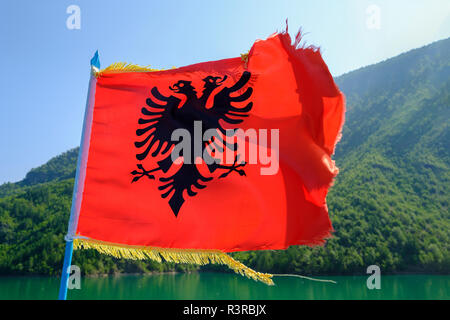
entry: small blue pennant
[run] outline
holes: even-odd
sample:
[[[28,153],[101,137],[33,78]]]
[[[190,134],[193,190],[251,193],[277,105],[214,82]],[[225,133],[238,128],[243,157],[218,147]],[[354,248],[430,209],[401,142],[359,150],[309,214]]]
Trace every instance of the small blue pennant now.
[[[90,62],[91,66],[96,67],[98,69],[100,69],[100,62],[98,52],[98,50],[97,50],[92,58]]]

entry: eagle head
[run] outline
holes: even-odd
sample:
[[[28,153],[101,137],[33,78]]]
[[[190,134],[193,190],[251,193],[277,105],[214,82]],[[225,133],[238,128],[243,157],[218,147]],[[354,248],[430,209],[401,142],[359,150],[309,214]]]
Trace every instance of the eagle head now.
[[[191,95],[196,93],[194,89],[196,89],[191,85],[191,81],[180,80],[172,86],[169,86],[170,90],[174,91],[176,93],[180,93],[186,95]]]
[[[223,77],[218,77],[208,76],[203,79],[201,79],[205,82],[204,87],[206,89],[210,89],[212,90],[218,87],[227,79],[227,75],[226,75],[222,78]]]

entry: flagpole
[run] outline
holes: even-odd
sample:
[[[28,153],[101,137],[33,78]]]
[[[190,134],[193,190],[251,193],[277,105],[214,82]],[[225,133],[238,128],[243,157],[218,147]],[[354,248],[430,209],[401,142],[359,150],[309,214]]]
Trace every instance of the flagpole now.
[[[74,184],[72,200],[71,211],[69,220],[68,233],[65,238],[66,243],[64,260],[63,265],[58,300],[66,300],[70,273],[70,269],[73,252],[73,236],[74,238],[81,202],[82,192],[84,185],[84,180],[87,158],[87,154],[89,147],[90,128],[92,121],[93,97],[95,90],[94,86],[95,82],[94,71],[96,71],[100,68],[100,64],[98,54],[97,50],[90,62],[91,68],[90,79],[89,81],[87,99],[85,110],[80,147],[78,155],[76,173]]]
[[[68,285],[70,273],[70,269],[72,257],[73,249],[73,242],[71,239],[70,241],[66,241],[65,252],[64,260],[61,279],[60,288],[59,293],[58,300],[66,300],[67,296]]]

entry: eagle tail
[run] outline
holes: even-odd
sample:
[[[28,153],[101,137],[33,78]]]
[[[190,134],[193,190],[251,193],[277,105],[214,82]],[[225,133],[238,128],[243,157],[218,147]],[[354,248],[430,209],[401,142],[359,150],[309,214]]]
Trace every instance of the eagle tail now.
[[[171,197],[169,201],[169,204],[172,210],[176,217],[177,217],[178,214],[181,207],[185,201],[183,197],[183,189],[176,189],[174,193]]]

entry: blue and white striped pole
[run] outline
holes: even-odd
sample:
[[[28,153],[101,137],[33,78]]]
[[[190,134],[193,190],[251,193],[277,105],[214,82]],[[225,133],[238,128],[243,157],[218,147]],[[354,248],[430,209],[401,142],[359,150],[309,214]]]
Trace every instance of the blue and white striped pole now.
[[[98,54],[98,50],[91,60],[91,72],[84,118],[79,152],[78,156],[76,173],[72,201],[70,217],[69,222],[68,233],[65,238],[66,242],[65,253],[58,299],[61,300],[66,300],[69,280],[73,249],[73,236],[74,238],[78,219],[84,182],[89,144],[90,130],[92,122],[92,115],[95,92],[95,84],[96,80],[93,71],[100,69],[100,63]]]

